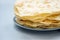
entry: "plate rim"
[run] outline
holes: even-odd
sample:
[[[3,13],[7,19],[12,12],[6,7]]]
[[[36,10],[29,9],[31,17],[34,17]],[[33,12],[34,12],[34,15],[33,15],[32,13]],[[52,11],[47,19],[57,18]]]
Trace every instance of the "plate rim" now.
[[[33,28],[35,29],[28,27],[25,26],[25,27],[16,22],[16,17],[13,18],[15,25],[16,25],[22,28],[35,31],[50,31],[59,30],[60,28],[56,28],[48,29],[39,29]]]

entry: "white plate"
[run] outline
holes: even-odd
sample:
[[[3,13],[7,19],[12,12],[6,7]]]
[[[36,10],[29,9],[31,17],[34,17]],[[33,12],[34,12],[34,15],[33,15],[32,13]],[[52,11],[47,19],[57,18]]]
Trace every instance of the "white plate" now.
[[[60,29],[60,28],[54,28],[48,29],[44,29],[32,28],[25,26],[23,26],[16,22],[16,17],[14,17],[14,20],[13,18],[15,25],[16,25],[20,27],[28,30],[39,31],[51,31]]]

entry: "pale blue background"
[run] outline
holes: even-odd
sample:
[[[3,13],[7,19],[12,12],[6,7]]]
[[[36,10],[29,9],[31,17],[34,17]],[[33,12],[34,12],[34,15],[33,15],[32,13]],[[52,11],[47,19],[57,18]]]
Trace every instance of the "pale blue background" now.
[[[14,24],[13,20],[14,14],[13,6],[15,1],[16,0],[0,0],[0,40],[60,40],[60,31],[48,32],[38,32],[40,33],[34,32],[30,32],[19,29],[21,30],[18,30],[18,29]]]

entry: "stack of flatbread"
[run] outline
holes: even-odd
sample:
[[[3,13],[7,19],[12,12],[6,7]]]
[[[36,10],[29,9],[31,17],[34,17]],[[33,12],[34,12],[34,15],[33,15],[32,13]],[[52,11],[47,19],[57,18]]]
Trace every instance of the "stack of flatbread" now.
[[[58,27],[59,29],[60,25],[60,0],[17,0],[14,6],[15,16],[16,14],[16,19],[17,23],[18,23],[22,25],[23,25],[34,28],[57,28]]]

